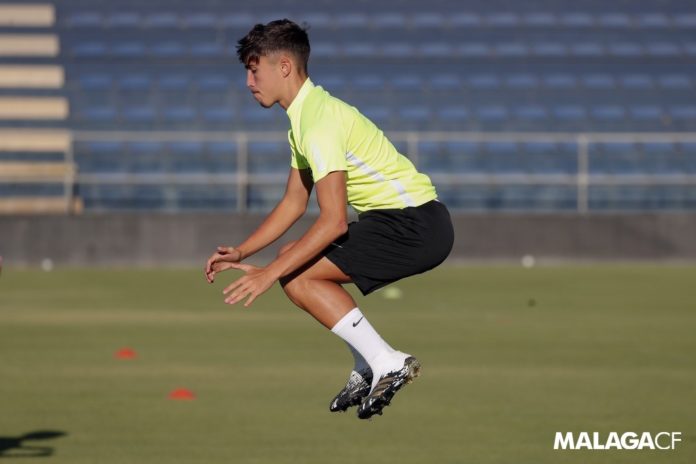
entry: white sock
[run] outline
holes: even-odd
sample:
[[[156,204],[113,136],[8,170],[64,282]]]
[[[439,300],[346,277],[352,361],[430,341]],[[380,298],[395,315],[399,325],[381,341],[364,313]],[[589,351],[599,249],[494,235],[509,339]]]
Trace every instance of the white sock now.
[[[350,350],[353,356],[354,362],[353,372],[362,373],[370,369],[369,365],[362,355],[351,345],[347,341],[346,344]]]
[[[372,370],[373,374],[372,388],[376,385],[382,375],[402,368],[404,361],[408,355],[395,350],[389,346],[375,330],[357,307],[348,313],[330,330],[340,337],[353,349],[359,353]]]

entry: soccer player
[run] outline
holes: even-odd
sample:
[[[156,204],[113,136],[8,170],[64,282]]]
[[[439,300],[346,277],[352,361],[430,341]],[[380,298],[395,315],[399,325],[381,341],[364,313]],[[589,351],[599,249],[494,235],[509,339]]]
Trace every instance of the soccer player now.
[[[448,210],[437,198],[435,189],[426,175],[418,172],[409,160],[398,152],[381,131],[355,108],[332,96],[308,77],[309,41],[306,31],[291,21],[285,19],[257,25],[237,43],[238,57],[247,70],[246,84],[258,103],[266,109],[278,104],[287,111],[290,122],[288,137],[291,153],[289,175],[284,196],[256,230],[241,245],[218,247],[206,263],[205,272],[208,281],[213,282],[217,273],[230,269],[240,269],[246,273],[224,289],[225,303],[234,304],[243,300],[246,307],[278,280],[289,299],[346,342],[354,358],[354,366],[347,383],[330,404],[330,411],[343,411],[352,406],[358,406],[358,417],[365,419],[382,412],[400,388],[418,376],[421,364],[412,355],[394,349],[378,334],[342,284],[353,283],[365,295],[400,279],[429,270],[442,263],[451,251],[454,235]],[[305,213],[311,191],[315,186],[320,210],[318,218],[299,240],[283,245],[276,259],[264,267],[255,267],[242,261],[277,240]],[[358,213],[358,222],[347,223],[346,204],[350,204]]]

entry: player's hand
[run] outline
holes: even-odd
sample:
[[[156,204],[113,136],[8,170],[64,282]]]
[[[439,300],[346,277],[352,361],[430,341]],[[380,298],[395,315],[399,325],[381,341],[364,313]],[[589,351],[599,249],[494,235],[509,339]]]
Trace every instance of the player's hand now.
[[[211,255],[207,262],[204,270],[206,278],[209,283],[213,283],[216,273],[224,271],[231,268],[230,263],[236,263],[240,261],[242,257],[241,251],[233,247],[218,246],[216,252]]]
[[[246,275],[238,279],[223,290],[226,297],[224,301],[228,304],[234,304],[249,296],[243,306],[249,307],[255,299],[270,288],[278,278],[270,274],[267,268],[263,268],[241,263],[228,263],[230,267],[244,271]]]

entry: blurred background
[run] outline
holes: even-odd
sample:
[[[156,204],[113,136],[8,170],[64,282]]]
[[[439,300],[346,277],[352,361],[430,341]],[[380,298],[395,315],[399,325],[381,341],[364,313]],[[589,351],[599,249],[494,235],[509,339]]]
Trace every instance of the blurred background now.
[[[46,236],[33,236],[27,249],[22,238],[45,230],[54,241],[57,259],[75,264],[115,260],[142,261],[142,256],[123,254],[130,244],[147,242],[148,235],[136,235],[149,220],[156,241],[200,242],[194,230],[226,230],[210,238],[234,244],[246,216],[269,211],[282,195],[288,168],[287,117],[281,108],[261,109],[246,90],[244,69],[236,60],[235,44],[253,24],[286,17],[308,26],[312,50],[309,69],[313,81],[358,108],[386,132],[397,147],[434,180],[441,199],[462,218],[456,256],[483,259],[516,257],[525,251],[555,258],[695,258],[694,246],[681,240],[685,229],[696,236],[696,34],[696,6],[689,0],[610,1],[432,1],[425,5],[413,1],[357,2],[258,1],[248,2],[155,0],[150,2],[57,0],[49,3],[15,1],[0,3],[0,213],[0,230],[5,257],[29,264]],[[67,251],[102,235],[106,228],[124,240],[117,252]],[[178,261],[190,262],[204,249],[188,246]],[[17,215],[51,214],[49,218],[18,221]],[[237,228],[229,229],[230,216],[240,217]],[[538,240],[539,231],[549,231],[550,240]]]
[[[692,0],[463,0],[459,1],[159,0],[0,1],[0,299],[0,459],[71,464],[196,463],[439,464],[696,463],[695,337],[696,225],[696,3]],[[328,412],[328,403],[345,381],[351,361],[345,345],[293,307],[276,285],[245,311],[222,304],[222,289],[240,275],[230,271],[208,285],[200,270],[216,246],[243,241],[281,197],[289,168],[288,121],[282,108],[261,109],[245,87],[245,70],[236,58],[235,44],[254,24],[285,17],[308,26],[312,52],[308,70],[313,81],[361,110],[385,131],[397,148],[432,178],[456,225],[456,244],[448,262],[433,271],[401,281],[367,298],[355,297],[371,321],[392,344],[419,356],[424,376],[398,396],[384,415],[368,423]],[[553,451],[554,433],[682,432],[682,444],[670,451]],[[318,211],[313,199],[308,216],[252,263],[266,264],[280,244],[306,231]]]

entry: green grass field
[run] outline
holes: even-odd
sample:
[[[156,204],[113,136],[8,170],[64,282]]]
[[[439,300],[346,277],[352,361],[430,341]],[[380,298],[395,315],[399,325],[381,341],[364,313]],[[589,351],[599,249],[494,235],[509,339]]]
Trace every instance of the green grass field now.
[[[57,270],[52,272],[4,270],[0,280],[0,461],[28,463],[304,463],[475,463],[696,463],[696,267],[640,266],[546,267],[448,267],[396,284],[403,292],[402,299],[386,299],[383,292],[357,300],[371,321],[393,345],[417,355],[423,364],[423,376],[398,394],[383,416],[370,421],[358,421],[353,410],[345,414],[329,414],[328,403],[347,376],[352,361],[344,343],[285,300],[279,288],[272,289],[248,309],[224,306],[221,290],[235,275],[220,275],[215,285],[207,285],[200,270]],[[674,451],[553,451],[555,431],[640,432],[681,431],[683,440]],[[168,400],[170,390],[187,387],[197,394],[194,401]],[[18,444],[13,439],[27,434],[53,431],[64,435]],[[133,347],[139,356],[132,360],[115,360],[114,353],[121,347]],[[41,451],[27,447],[42,447],[51,457],[12,458]]]

